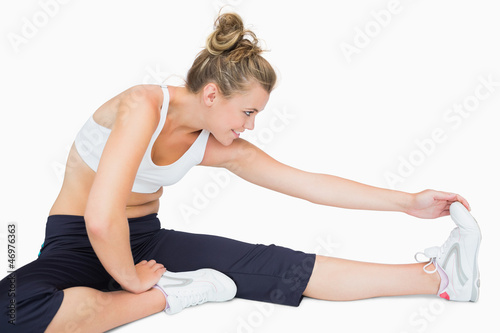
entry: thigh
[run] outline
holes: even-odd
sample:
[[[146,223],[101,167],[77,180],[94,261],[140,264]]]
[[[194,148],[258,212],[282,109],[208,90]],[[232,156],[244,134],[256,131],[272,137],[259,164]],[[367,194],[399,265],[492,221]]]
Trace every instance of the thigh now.
[[[315,258],[315,254],[309,254],[274,245],[251,244],[217,236],[195,234],[161,229],[153,239],[149,258],[140,259],[154,259],[163,264],[171,271],[189,271],[204,268],[211,268],[224,273],[234,280],[238,289],[236,297],[242,298],[297,306],[302,298],[302,294],[306,287],[313,269]]]
[[[84,254],[65,251],[55,251],[48,254],[44,254],[36,260],[11,273],[0,282],[0,301],[2,305],[0,317],[0,332],[43,332],[57,312],[62,302],[64,294],[64,289],[76,286],[86,286],[98,289],[105,289],[113,287],[113,282],[95,256],[94,257]]]

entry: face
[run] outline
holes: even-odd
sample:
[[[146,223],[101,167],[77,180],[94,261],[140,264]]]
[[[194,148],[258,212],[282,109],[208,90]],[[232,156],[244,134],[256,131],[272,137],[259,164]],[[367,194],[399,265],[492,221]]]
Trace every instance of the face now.
[[[227,99],[216,91],[213,95],[209,95],[209,101],[214,101],[210,107],[208,121],[209,130],[220,143],[226,146],[230,145],[234,140],[238,138],[240,134],[246,130],[253,130],[254,126],[255,118],[265,107],[269,98],[269,94],[258,83],[254,83],[249,90],[243,93],[234,94],[231,98]]]

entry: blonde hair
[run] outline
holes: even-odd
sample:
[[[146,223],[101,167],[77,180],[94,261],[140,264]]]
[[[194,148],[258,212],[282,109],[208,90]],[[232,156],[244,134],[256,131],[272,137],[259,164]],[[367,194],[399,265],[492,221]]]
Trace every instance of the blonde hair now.
[[[235,93],[247,91],[249,85],[254,81],[258,82],[269,94],[276,84],[276,74],[270,63],[260,55],[263,51],[255,34],[251,31],[245,28],[241,17],[234,13],[224,13],[217,18],[214,25],[214,30],[206,40],[206,46],[197,56],[187,75],[186,85],[191,92],[198,93],[207,83],[216,83],[224,97],[228,98]]]

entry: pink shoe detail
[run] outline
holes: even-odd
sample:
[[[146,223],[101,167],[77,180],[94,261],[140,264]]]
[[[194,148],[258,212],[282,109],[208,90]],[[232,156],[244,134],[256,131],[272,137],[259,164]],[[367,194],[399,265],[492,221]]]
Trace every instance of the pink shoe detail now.
[[[439,295],[442,299],[443,298],[447,300],[450,300],[450,298],[448,294],[446,293],[448,292],[444,292]]]

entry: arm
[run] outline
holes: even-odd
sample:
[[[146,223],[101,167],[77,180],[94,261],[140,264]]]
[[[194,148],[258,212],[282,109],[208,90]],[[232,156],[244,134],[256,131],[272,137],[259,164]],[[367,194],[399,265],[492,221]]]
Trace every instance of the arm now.
[[[415,194],[370,186],[346,179],[331,175],[307,172],[286,165],[277,161],[247,141],[238,139],[224,151],[222,147],[216,148],[220,157],[207,158],[207,162],[226,168],[242,178],[253,183],[282,193],[309,201],[313,203],[343,208],[388,211],[401,211],[418,217],[431,218],[446,215],[449,210],[449,205],[454,201],[460,200],[468,207],[467,201],[455,194],[447,193],[428,190]]]
[[[148,269],[142,265],[134,266],[129,239],[129,229],[126,214],[127,199],[131,191],[138,168],[151,137],[159,121],[159,106],[143,87],[137,86],[124,93],[119,105],[115,122],[101,157],[92,187],[90,191],[84,216],[90,241],[95,252],[106,270],[124,289],[134,292],[141,292],[149,289],[160,277],[164,271],[158,271],[159,266],[147,265]]]

